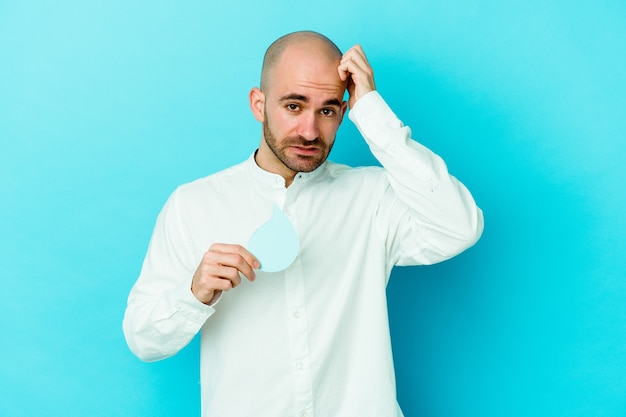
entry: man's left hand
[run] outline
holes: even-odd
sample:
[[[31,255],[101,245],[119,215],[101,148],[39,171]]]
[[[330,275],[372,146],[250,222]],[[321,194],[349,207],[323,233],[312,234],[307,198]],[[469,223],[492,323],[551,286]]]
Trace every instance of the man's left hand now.
[[[351,48],[344,54],[338,67],[339,75],[342,81],[347,81],[347,87],[349,94],[349,98],[348,105],[351,110],[359,99],[366,94],[376,89],[374,80],[373,71],[360,45],[357,44]]]

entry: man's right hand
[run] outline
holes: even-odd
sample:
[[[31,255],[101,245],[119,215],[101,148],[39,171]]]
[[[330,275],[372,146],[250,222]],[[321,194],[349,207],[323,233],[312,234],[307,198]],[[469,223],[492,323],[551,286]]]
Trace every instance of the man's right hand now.
[[[258,269],[260,265],[259,261],[249,252],[243,247],[239,245],[225,244],[213,244],[204,255],[200,264],[194,274],[191,287],[191,291],[198,300],[205,304],[210,304],[213,299],[223,291],[227,291],[239,285],[241,280],[239,273],[243,274],[249,281],[254,281],[255,277],[254,269]]]

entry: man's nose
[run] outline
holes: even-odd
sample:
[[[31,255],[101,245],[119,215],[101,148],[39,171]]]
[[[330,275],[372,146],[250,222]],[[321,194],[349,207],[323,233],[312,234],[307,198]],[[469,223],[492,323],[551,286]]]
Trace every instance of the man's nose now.
[[[307,140],[312,141],[318,138],[319,134],[318,123],[316,115],[312,112],[308,112],[301,115],[299,126],[299,130],[298,134],[302,137]]]

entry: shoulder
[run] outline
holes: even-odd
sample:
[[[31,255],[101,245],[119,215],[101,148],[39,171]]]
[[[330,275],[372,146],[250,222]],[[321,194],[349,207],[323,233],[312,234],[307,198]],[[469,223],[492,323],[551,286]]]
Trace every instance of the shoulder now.
[[[178,186],[173,193],[174,198],[186,200],[192,200],[202,196],[211,195],[220,195],[214,193],[219,193],[223,190],[232,190],[246,175],[245,161],[222,170],[209,175]]]
[[[327,161],[326,166],[326,180],[336,186],[342,187],[343,186],[362,190],[364,187],[372,191],[376,188],[381,186],[384,188],[387,181],[387,177],[384,169],[379,166],[359,166],[353,167],[348,165],[336,163],[331,161]]]
[[[326,166],[327,175],[331,178],[340,180],[349,179],[377,179],[384,175],[384,169],[379,166],[359,166],[353,167],[348,165],[332,162],[334,161],[327,161]]]

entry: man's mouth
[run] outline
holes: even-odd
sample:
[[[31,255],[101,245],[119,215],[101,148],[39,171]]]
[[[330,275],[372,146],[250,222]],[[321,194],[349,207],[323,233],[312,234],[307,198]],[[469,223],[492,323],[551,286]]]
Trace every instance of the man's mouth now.
[[[309,156],[317,155],[320,151],[321,150],[317,147],[309,146],[303,146],[293,145],[289,147],[292,151],[300,155]]]

